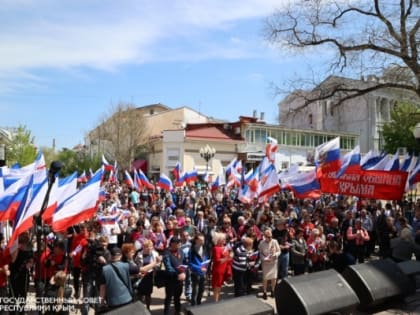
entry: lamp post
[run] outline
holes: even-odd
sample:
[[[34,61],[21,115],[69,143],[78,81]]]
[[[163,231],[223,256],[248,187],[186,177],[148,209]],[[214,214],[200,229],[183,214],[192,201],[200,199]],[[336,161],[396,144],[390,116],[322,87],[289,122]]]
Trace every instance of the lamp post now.
[[[207,143],[207,145],[201,148],[200,148],[199,152],[201,157],[206,161],[206,172],[208,172],[208,166],[209,162],[214,156],[216,152],[215,148],[214,147],[210,147]]]
[[[6,164],[6,148],[4,143],[2,144],[0,144],[0,167],[5,166]]]

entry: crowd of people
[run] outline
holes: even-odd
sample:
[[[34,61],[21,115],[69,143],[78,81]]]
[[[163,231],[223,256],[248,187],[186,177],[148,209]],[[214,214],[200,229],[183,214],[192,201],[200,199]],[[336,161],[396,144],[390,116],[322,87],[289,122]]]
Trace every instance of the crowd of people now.
[[[132,189],[123,184],[106,183],[106,199],[100,203],[95,217],[76,226],[69,227],[66,234],[58,234],[45,229],[42,243],[37,245],[34,233],[23,233],[19,238],[19,247],[10,261],[0,252],[0,295],[26,298],[32,279],[37,296],[51,296],[63,299],[71,296],[81,301],[81,314],[87,315],[91,306],[98,312],[122,306],[139,299],[150,309],[155,286],[165,286],[164,315],[171,314],[173,302],[175,314],[181,314],[181,296],[192,305],[200,305],[207,289],[215,302],[221,300],[221,289],[228,283],[233,283],[235,297],[253,294],[253,284],[261,284],[262,290],[256,293],[263,299],[273,295],[276,283],[281,279],[331,268],[341,272],[350,264],[361,263],[373,257],[390,258],[399,261],[420,258],[420,200],[387,201],[363,200],[353,197],[325,195],[320,200],[298,200],[284,190],[263,201],[255,200],[250,204],[243,204],[236,197],[235,190],[226,192],[221,188],[215,193],[204,185],[179,187],[170,192]],[[68,290],[70,283],[74,290]]]

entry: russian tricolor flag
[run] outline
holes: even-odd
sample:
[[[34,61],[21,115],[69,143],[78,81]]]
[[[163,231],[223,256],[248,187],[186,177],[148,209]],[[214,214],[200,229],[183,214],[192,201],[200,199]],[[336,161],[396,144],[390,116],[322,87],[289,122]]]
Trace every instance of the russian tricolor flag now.
[[[190,171],[185,173],[184,177],[184,181],[187,183],[194,182],[197,180],[198,174],[197,170],[195,169],[194,169]]]
[[[106,171],[112,171],[114,170],[114,166],[109,163],[106,159],[104,155],[102,155],[102,165]]]
[[[341,165],[340,158],[340,139],[341,138],[337,137],[333,139],[316,147],[315,152],[315,160],[317,167],[317,172],[319,177],[328,172],[338,171]]]
[[[149,189],[153,189],[155,188],[153,184],[151,183],[147,177],[142,171],[141,169],[138,170],[139,174],[139,178],[142,185],[143,186]]]
[[[124,173],[124,181],[129,188],[134,189],[135,185],[133,179],[132,180],[131,176],[127,170],[125,170]]]
[[[163,189],[163,190],[170,191],[173,189],[172,182],[169,177],[162,173],[156,185],[157,186]]]
[[[218,175],[213,183],[212,182],[211,191],[213,192],[217,191],[220,185],[220,180]]]
[[[179,162],[177,162],[175,167],[172,172],[173,172],[174,177],[177,182],[180,176],[181,171],[181,167]]]
[[[289,180],[289,182],[285,183],[285,188],[289,188],[293,191],[296,198],[301,199],[309,198],[314,199],[318,199],[321,195],[320,184],[317,178],[315,170],[312,171],[298,174],[294,178]]]

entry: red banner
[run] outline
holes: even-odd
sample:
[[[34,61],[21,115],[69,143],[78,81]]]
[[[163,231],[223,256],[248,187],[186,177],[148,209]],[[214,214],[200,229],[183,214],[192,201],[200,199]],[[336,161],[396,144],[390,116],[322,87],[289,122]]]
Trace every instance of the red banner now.
[[[336,172],[332,172],[326,173],[319,179],[322,192],[333,193],[356,196],[362,198],[367,198],[389,200],[400,200],[403,196],[408,174],[407,172],[395,171],[359,170],[361,171],[346,172],[338,179],[336,179]]]

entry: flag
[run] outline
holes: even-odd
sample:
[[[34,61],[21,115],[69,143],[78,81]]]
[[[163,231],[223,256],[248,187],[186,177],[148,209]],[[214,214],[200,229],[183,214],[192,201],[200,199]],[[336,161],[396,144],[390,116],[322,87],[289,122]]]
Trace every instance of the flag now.
[[[417,165],[412,171],[408,178],[409,185],[410,187],[419,182],[420,182],[420,160],[417,164]]]
[[[382,153],[381,154],[377,152],[371,150],[362,158],[360,163],[363,170],[368,170],[373,168],[380,163],[382,163],[381,161],[385,159],[387,157],[386,154]]]
[[[277,139],[271,137],[267,137],[268,142],[269,141],[266,145],[265,152],[266,156],[271,163],[274,163],[277,150],[278,150],[278,143]]]
[[[28,175],[21,178],[11,185],[5,189],[2,195],[0,195],[0,221],[14,220],[17,211],[23,201],[27,191],[29,188],[29,183],[33,184],[33,175]]]
[[[197,181],[198,173],[196,169],[194,169],[188,172],[185,172],[184,177],[184,181],[187,183],[189,183]]]
[[[238,199],[240,201],[245,204],[249,204],[251,203],[253,199],[253,195],[251,190],[249,186],[247,185],[246,185],[241,189],[239,190]]]
[[[309,198],[312,199],[316,199],[320,198],[321,194],[320,184],[317,178],[316,171],[312,169],[312,171],[297,174],[294,178],[290,180],[281,187],[287,188],[293,191],[296,198],[301,199]]]
[[[170,191],[173,189],[172,182],[170,178],[163,173],[161,173],[160,177],[156,185],[157,186],[163,189],[163,190]]]
[[[260,187],[259,198],[266,197],[268,197],[274,194],[279,191],[280,191],[280,186],[278,180],[276,169],[275,169],[274,165],[271,165],[264,173],[260,180]]]
[[[392,158],[390,158],[384,166],[384,170],[389,171],[397,171],[400,169],[399,158],[399,154],[398,149],[397,151]]]
[[[125,170],[124,173],[124,181],[129,188],[134,189],[135,187],[134,181],[133,180],[131,176],[127,170]]]
[[[147,188],[148,189],[153,189],[155,188],[153,184],[151,183],[147,177],[140,168],[139,170],[138,168],[140,183],[141,181],[142,186]]]
[[[53,216],[52,227],[54,231],[65,231],[70,226],[75,225],[94,216],[96,212],[100,189],[101,179],[103,171],[99,169],[88,183],[75,194],[61,205],[56,211]]]
[[[77,180],[80,183],[86,183],[87,181],[86,173],[84,170],[80,175]]]
[[[212,182],[212,175],[207,172],[206,173],[202,175],[202,178],[204,182],[208,183]]]
[[[176,187],[180,187],[184,185],[185,179],[185,173],[183,172],[181,172],[178,179],[175,181],[175,185]]]
[[[172,172],[176,181],[179,179],[181,171],[181,167],[179,161],[178,161],[175,166],[175,167]]]
[[[213,183],[212,182],[211,188],[211,192],[213,192],[217,191],[220,185],[220,178],[218,175]]]
[[[333,139],[316,147],[315,152],[315,161],[317,172],[317,176],[320,177],[329,172],[339,171],[340,165],[340,139],[341,138],[337,137]]]
[[[401,166],[400,170],[402,171],[411,172],[415,167],[417,163],[419,157],[407,154],[406,155],[403,163]]]
[[[33,225],[33,217],[27,215],[29,209],[29,214],[35,211],[39,212],[42,206],[43,200],[47,191],[48,187],[48,182],[46,179],[43,185],[38,185],[36,191],[34,191],[34,184],[33,186],[34,177],[32,174],[29,178],[28,187],[26,190],[21,202],[18,208],[14,219],[13,230],[7,244],[7,248],[10,252],[14,252],[17,248],[18,240],[19,235],[24,232],[28,229]],[[34,196],[38,196],[38,198],[34,198]],[[30,220],[29,222],[28,217]]]
[[[134,178],[133,182],[134,188],[140,191],[142,186],[142,182],[141,181],[137,170],[135,169],[134,168],[133,175],[134,173]]]
[[[226,166],[225,171],[227,177],[229,177],[231,173],[233,168],[235,168],[235,167],[237,163],[238,162],[236,158],[232,159],[230,163]]]
[[[358,144],[353,150],[349,152],[344,156],[342,160],[341,167],[337,173],[337,178],[341,177],[346,171],[346,170],[350,168],[353,169],[360,169],[360,162],[361,158],[360,151],[360,147]]]
[[[48,204],[43,214],[42,219],[46,224],[51,225],[53,215],[56,209],[69,198],[77,192],[77,172],[74,173],[62,179],[56,178],[56,179],[52,186],[49,199]]]
[[[114,166],[109,163],[106,159],[104,155],[102,155],[102,166],[104,167],[105,171],[112,171],[114,170]]]

